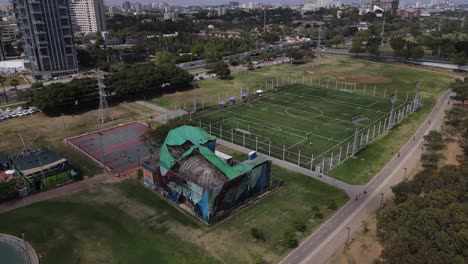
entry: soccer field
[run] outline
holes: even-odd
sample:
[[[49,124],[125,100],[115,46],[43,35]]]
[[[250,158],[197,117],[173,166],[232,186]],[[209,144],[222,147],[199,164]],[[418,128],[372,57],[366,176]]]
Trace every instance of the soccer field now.
[[[392,104],[389,98],[376,97],[353,93],[348,91],[320,88],[312,86],[297,84],[282,86],[278,91],[269,93],[259,100],[251,100],[246,103],[239,103],[213,110],[207,109],[192,114],[192,120],[217,137],[260,152],[304,167],[316,169],[320,167],[326,171],[343,160],[352,152],[355,130],[355,126],[352,120],[352,116],[361,115],[365,118],[360,123],[357,142],[357,149],[362,148],[383,132],[388,125]],[[406,101],[396,100],[393,122],[401,120],[409,111]]]

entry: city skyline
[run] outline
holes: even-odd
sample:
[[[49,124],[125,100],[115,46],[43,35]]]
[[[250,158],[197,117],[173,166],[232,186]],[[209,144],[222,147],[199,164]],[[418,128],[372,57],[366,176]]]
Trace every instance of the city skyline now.
[[[274,3],[287,4],[302,4],[307,3],[313,0],[260,0],[256,1],[246,0],[239,0],[238,2],[242,4],[243,3],[256,2],[254,3],[276,4]],[[194,0],[196,1],[191,1],[190,5],[213,5],[228,4],[231,0]],[[131,2],[150,3],[154,3],[165,2],[185,6],[187,5],[187,1],[183,0],[144,0],[136,1],[129,1]],[[104,0],[105,4],[121,4],[126,0]],[[361,3],[361,0],[343,0],[340,2],[349,3]],[[461,4],[466,0],[451,0],[456,4]],[[418,2],[417,0],[411,0],[402,2],[410,4]],[[0,3],[9,3],[9,0],[0,0]],[[431,2],[430,0],[423,0],[422,3],[427,4]]]

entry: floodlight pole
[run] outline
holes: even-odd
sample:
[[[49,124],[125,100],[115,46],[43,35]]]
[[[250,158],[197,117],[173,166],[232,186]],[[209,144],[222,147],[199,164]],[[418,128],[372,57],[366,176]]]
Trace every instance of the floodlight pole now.
[[[389,130],[393,127],[394,113],[395,109],[394,109],[396,101],[397,101],[397,97],[392,95],[391,100],[392,105],[390,114],[389,119],[388,125],[387,126],[387,130]]]
[[[354,123],[355,127],[354,140],[352,148],[352,157],[355,157],[358,137],[360,123],[364,118],[364,116],[360,114],[357,115],[352,117],[352,122]]]

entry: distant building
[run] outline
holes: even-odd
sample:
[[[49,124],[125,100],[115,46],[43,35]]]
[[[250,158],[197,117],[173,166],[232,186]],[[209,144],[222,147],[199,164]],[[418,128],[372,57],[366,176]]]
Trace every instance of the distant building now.
[[[226,14],[226,8],[221,6],[217,8],[217,14],[218,16],[222,16]]]
[[[394,14],[398,9],[399,7],[399,0],[364,0],[362,3],[361,8],[363,9],[374,10],[374,6],[380,7],[381,8],[386,12],[390,12]]]
[[[78,68],[78,64],[75,50],[69,4],[69,0],[13,0],[14,7],[18,24],[18,27],[23,44],[25,57],[28,62],[28,67],[35,71],[44,78],[51,76],[64,75],[77,72]]]
[[[0,31],[0,61],[2,61],[6,60],[6,53],[4,48],[4,44],[2,36],[2,34]]]
[[[124,3],[123,1],[122,7],[122,11],[125,12],[130,12],[131,10],[131,5],[129,1],[125,1]]]
[[[135,2],[134,5],[136,14],[137,13],[141,13],[143,9],[142,8],[142,4],[139,2]]]
[[[75,33],[82,33],[86,34],[106,31],[107,27],[105,17],[105,8],[103,0],[70,0],[71,6],[70,6],[72,22],[73,29]]]
[[[9,15],[7,16],[1,17],[0,22],[0,31],[2,35],[2,39],[4,43],[12,43],[17,41],[19,37],[18,27],[16,19],[14,15]]]
[[[230,3],[229,1],[229,5],[231,8],[235,8],[239,7],[239,2],[237,1],[231,1]]]
[[[420,17],[421,13],[421,11],[420,9],[410,10],[406,10],[400,9],[396,11],[396,16],[403,17]]]

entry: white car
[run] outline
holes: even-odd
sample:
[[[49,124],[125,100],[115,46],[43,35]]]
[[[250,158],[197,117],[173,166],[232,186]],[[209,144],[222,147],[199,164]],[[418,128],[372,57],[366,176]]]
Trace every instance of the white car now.
[[[17,117],[19,115],[16,113],[12,113],[11,116],[13,118]]]
[[[8,112],[9,112],[13,111],[9,108],[6,108],[7,113]]]
[[[21,117],[27,114],[23,113],[25,112],[19,111],[21,112],[17,112],[16,115],[19,117]]]

